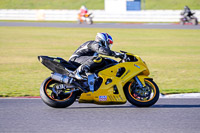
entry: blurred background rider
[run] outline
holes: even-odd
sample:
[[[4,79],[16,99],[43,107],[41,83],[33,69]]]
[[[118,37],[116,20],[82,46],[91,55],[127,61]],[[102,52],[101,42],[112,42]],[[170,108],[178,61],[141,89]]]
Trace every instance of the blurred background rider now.
[[[85,16],[88,12],[88,10],[85,5],[82,5],[79,11],[79,16],[80,22],[83,22],[83,20]]]
[[[186,20],[189,20],[193,14],[192,13],[189,7],[187,6],[184,7],[183,15]]]

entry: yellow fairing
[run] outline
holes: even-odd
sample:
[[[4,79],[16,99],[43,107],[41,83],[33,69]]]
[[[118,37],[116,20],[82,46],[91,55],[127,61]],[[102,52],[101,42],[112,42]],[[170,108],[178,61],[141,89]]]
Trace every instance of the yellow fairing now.
[[[82,103],[89,102],[93,102],[99,104],[122,104],[126,102],[127,100],[124,93],[123,87],[127,82],[131,80],[137,75],[145,75],[143,76],[138,76],[138,77],[142,82],[144,85],[144,78],[148,78],[147,76],[149,75],[149,71],[145,63],[144,63],[139,57],[137,62],[130,62],[120,63],[116,65],[99,72],[98,76],[102,78],[103,80],[102,84],[101,85],[97,91],[85,93],[82,93],[79,99],[79,102]],[[125,68],[125,72],[119,77],[116,76],[117,73],[120,68]],[[112,82],[106,85],[106,81],[109,81],[107,80],[112,80]],[[116,91],[116,87],[117,89],[117,94]]]

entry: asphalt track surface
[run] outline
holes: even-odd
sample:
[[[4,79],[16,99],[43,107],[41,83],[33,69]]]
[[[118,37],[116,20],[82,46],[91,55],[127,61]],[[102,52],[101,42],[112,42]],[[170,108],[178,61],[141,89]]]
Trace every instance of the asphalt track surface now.
[[[85,24],[68,23],[66,22],[0,22],[0,26],[11,26],[16,27],[14,26],[23,27],[58,27],[69,28],[67,27],[74,28],[118,28],[135,29],[200,29],[200,25],[194,26],[196,25],[181,25],[173,23],[95,23],[91,25]]]
[[[39,132],[43,133],[50,132],[81,133],[129,133],[133,132],[146,133],[199,133],[200,129],[200,99],[188,99],[177,98],[175,99],[161,98],[156,104],[151,107],[147,108],[138,108],[134,106],[129,103],[122,105],[106,105],[84,104],[80,104],[76,102],[71,106],[67,108],[62,109],[58,109],[52,108],[43,103],[41,99],[0,99],[0,133],[20,132],[18,133]]]

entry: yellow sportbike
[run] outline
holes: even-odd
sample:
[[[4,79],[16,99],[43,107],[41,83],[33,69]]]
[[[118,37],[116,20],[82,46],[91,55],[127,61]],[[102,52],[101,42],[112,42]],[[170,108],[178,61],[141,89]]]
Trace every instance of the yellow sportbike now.
[[[147,107],[151,106],[156,103],[159,98],[159,89],[155,82],[149,76],[149,70],[145,62],[138,56],[127,52],[121,51],[125,56],[119,62],[109,58],[101,57],[106,63],[104,67],[93,71],[87,75],[87,80],[81,81],[77,80],[69,75],[76,70],[78,66],[76,66],[70,62],[66,61],[60,57],[38,56],[39,61],[48,68],[52,71],[51,76],[44,80],[40,88],[40,95],[42,100],[48,105],[52,107],[58,108],[62,108],[67,107],[74,103],[76,99],[80,103],[108,104],[124,104],[128,101],[132,104],[138,107]]]

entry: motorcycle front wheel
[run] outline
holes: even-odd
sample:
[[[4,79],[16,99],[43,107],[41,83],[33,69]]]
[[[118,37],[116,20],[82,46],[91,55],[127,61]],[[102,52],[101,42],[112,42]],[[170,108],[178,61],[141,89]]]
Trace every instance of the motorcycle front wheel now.
[[[193,18],[191,21],[193,25],[198,25],[198,21],[197,18]]]
[[[93,24],[93,22],[92,18],[87,18],[87,22],[86,20],[87,24],[89,24],[89,25]]]
[[[40,90],[40,94],[41,98],[43,101],[45,103],[51,107],[58,108],[64,108],[69,106],[74,103],[74,102],[76,99],[76,93],[72,91],[73,89],[60,88],[59,90],[56,90],[56,86],[58,86],[62,87],[64,85],[59,82],[54,80],[50,77],[43,81],[43,83],[41,85]],[[55,93],[55,90],[56,92],[58,91],[58,93]],[[69,93],[66,93],[67,92]]]
[[[139,87],[135,81],[127,83],[124,88],[124,90],[127,100],[132,104],[138,107],[147,107],[151,106],[155,104],[159,98],[159,89],[155,82],[153,80],[149,79],[145,79],[145,82],[146,86],[142,88]]]

